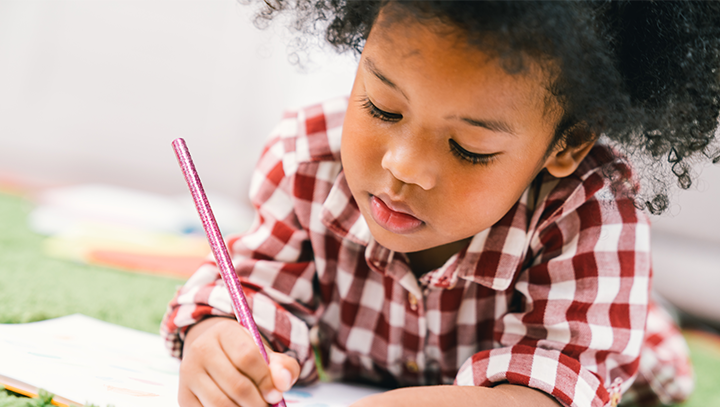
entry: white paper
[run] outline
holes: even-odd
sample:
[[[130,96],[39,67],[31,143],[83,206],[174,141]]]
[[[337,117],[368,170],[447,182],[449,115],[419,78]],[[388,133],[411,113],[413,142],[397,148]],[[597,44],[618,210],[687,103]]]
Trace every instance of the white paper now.
[[[25,324],[0,324],[0,374],[26,383],[81,403],[91,403],[104,407],[111,404],[117,407],[177,407],[177,393],[179,362],[168,354],[159,335],[155,335],[108,323],[78,314],[49,320]],[[336,383],[321,383],[314,386],[294,388],[284,394],[288,407],[344,407],[363,397],[381,391],[374,388]]]

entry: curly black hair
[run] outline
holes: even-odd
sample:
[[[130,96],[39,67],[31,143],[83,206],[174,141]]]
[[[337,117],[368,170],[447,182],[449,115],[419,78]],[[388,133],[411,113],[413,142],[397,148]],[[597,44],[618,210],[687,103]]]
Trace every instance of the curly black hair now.
[[[360,53],[380,10],[395,10],[395,15],[439,22],[461,29],[472,45],[501,58],[507,72],[519,72],[524,68],[523,56],[556,64],[559,73],[552,79],[550,89],[563,108],[563,117],[556,131],[554,144],[578,145],[601,136],[629,157],[639,171],[642,188],[631,188],[637,206],[653,213],[665,212],[669,204],[668,196],[675,179],[679,188],[686,189],[692,185],[692,166],[703,160],[719,163],[720,153],[715,141],[720,105],[720,2],[710,1],[417,1],[380,0],[374,1],[326,0],[265,0],[256,18],[256,24],[265,25],[279,14],[290,14],[290,28],[303,35],[321,35],[338,50]],[[614,179],[627,185],[622,176]]]

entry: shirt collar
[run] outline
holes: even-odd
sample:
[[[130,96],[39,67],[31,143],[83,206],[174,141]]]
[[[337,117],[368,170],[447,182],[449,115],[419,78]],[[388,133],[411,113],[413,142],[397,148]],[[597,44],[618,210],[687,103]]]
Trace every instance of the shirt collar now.
[[[507,290],[513,281],[522,264],[529,244],[527,199],[531,192],[531,188],[527,189],[519,200],[503,218],[491,227],[480,232],[473,237],[466,248],[462,250],[449,259],[442,267],[421,277],[421,282],[426,286],[451,289],[456,285],[459,278],[499,291]]]
[[[529,245],[530,234],[528,230],[529,222],[528,215],[527,200],[530,193],[529,187],[519,200],[503,218],[491,227],[479,233],[473,237],[458,264],[458,277],[474,282],[495,290],[503,291],[508,289],[521,267]]]

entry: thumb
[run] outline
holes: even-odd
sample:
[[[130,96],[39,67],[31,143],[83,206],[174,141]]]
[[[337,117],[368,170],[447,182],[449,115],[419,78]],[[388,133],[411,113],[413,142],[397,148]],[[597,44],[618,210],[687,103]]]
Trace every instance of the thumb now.
[[[299,377],[300,369],[299,363],[293,358],[287,355],[280,353],[273,352],[268,355],[269,359],[269,366],[272,378],[275,388],[282,392],[289,390]]]

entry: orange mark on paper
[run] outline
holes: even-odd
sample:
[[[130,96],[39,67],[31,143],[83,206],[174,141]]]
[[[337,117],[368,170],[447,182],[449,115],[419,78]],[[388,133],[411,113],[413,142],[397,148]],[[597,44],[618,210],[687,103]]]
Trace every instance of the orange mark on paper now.
[[[159,386],[163,386],[163,384],[161,383],[151,381],[137,378],[130,377],[130,379],[143,383],[148,384]]]

